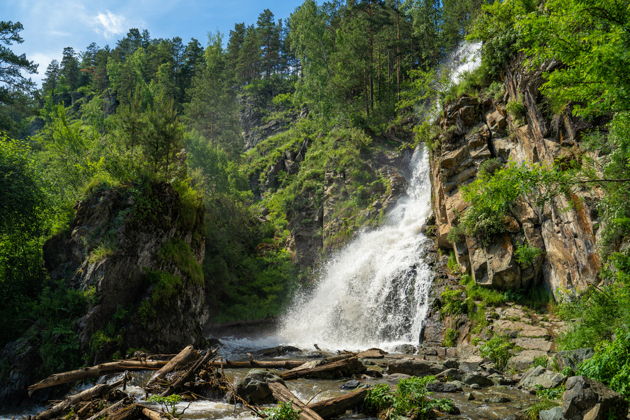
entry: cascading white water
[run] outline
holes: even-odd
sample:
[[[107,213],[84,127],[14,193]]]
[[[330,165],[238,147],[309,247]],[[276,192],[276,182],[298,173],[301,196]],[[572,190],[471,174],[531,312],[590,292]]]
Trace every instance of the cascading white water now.
[[[305,347],[315,344],[327,349],[363,349],[374,346],[385,348],[404,343],[418,343],[421,329],[426,316],[428,294],[432,281],[432,273],[424,259],[423,246],[429,241],[420,230],[430,213],[431,192],[428,157],[424,149],[420,148],[414,152],[410,165],[411,174],[406,195],[400,199],[386,217],[386,222],[378,229],[361,233],[325,264],[318,284],[312,293],[299,296],[282,320],[277,337],[283,342]],[[480,43],[464,43],[449,58],[441,68],[448,73],[451,84],[458,83],[466,72],[474,70],[480,63]]]
[[[391,344],[417,342],[427,307],[427,297],[432,278],[431,270],[423,260],[421,249],[428,239],[420,231],[430,212],[430,189],[428,156],[421,148],[413,154],[410,165],[412,171],[406,195],[400,199],[386,218],[386,222],[378,229],[361,233],[341,251],[326,263],[321,280],[312,294],[300,296],[284,318],[278,334],[283,341],[306,347],[316,344],[329,349],[354,349]]]

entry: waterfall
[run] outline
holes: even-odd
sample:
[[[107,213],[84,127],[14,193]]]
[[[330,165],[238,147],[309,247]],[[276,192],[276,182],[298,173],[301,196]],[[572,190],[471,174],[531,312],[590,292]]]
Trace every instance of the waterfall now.
[[[428,307],[428,296],[433,276],[424,258],[424,248],[429,241],[420,230],[431,212],[431,191],[428,155],[424,148],[418,148],[411,157],[407,192],[387,214],[385,224],[374,230],[361,232],[358,236],[324,264],[318,283],[312,292],[299,295],[281,321],[277,337],[282,341],[307,348],[315,344],[328,349],[363,349],[371,347],[391,348],[398,344],[406,343],[417,344]],[[448,72],[450,83],[454,84],[460,82],[464,74],[477,68],[480,63],[480,43],[464,43],[449,56],[442,67],[442,72]]]
[[[299,346],[310,347],[314,344],[331,349],[356,349],[377,346],[382,347],[399,343],[417,343],[423,320],[427,310],[427,297],[432,278],[431,270],[423,260],[422,247],[429,241],[420,231],[430,212],[430,189],[428,156],[422,147],[414,152],[410,162],[411,174],[405,196],[401,197],[386,217],[385,223],[377,229],[361,233],[325,264],[320,280],[313,293],[299,296],[283,319],[278,334],[282,340]]]

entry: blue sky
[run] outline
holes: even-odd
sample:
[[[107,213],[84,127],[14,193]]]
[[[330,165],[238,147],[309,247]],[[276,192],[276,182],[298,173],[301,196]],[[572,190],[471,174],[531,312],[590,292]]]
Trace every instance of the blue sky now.
[[[182,37],[185,42],[192,37],[196,38],[205,46],[208,33],[219,31],[227,34],[235,22],[255,23],[259,13],[266,8],[272,10],[277,18],[286,18],[304,0],[34,0],[0,0],[0,20],[20,21],[24,25],[24,29],[21,33],[25,43],[12,47],[15,52],[26,54],[29,59],[39,64],[39,75],[32,75],[33,80],[40,82],[49,62],[54,58],[59,59],[63,48],[67,46],[74,47],[77,51],[85,49],[91,42],[95,42],[100,46],[109,45],[114,46],[117,40],[124,36],[131,27],[149,30],[152,37],[161,38]]]

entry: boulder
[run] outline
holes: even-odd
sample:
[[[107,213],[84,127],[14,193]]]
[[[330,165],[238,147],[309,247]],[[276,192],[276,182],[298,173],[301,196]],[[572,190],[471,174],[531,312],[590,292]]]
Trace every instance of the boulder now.
[[[477,385],[481,387],[486,387],[494,385],[491,379],[484,375],[479,373],[468,373],[464,375],[462,380],[465,384],[470,385]]]
[[[433,392],[451,393],[458,392],[462,392],[462,387],[458,383],[452,382],[445,382],[447,383],[439,382],[433,382],[427,385],[427,390]]]
[[[459,370],[454,368],[450,368],[437,374],[436,376],[438,379],[453,380],[461,380],[463,377],[463,372]]]
[[[566,384],[566,390],[563,396],[563,416],[568,420],[580,420],[588,418],[592,420],[621,419],[627,417],[628,405],[626,400],[619,394],[611,390],[599,382],[583,376],[574,376],[567,379]]]
[[[564,381],[566,377],[559,373],[548,370],[541,366],[537,366],[528,370],[518,384],[518,387],[533,391],[540,387],[547,389],[557,387]]]
[[[358,388],[361,384],[362,383],[357,380],[355,380],[354,379],[346,382],[342,385],[341,385],[340,389],[345,390],[352,390]]]
[[[558,406],[547,410],[543,410],[539,412],[539,420],[564,420],[562,407]]]
[[[508,363],[508,367],[518,370],[523,371],[529,368],[532,364],[536,358],[548,356],[546,352],[537,350],[524,350],[509,359]]]
[[[594,355],[594,350],[591,348],[583,348],[581,349],[562,351],[558,352],[555,356],[554,359],[559,369],[569,368],[576,371],[578,365],[582,362],[590,358]]]
[[[390,362],[385,372],[389,374],[396,373],[401,373],[414,376],[436,375],[444,370],[444,366],[440,364],[423,360],[409,359],[401,359]]]
[[[261,369],[253,369],[238,383],[236,393],[251,404],[263,404],[274,403],[275,399],[273,396],[268,384],[270,383],[277,382],[284,384],[284,381],[277,375],[267,370]]]

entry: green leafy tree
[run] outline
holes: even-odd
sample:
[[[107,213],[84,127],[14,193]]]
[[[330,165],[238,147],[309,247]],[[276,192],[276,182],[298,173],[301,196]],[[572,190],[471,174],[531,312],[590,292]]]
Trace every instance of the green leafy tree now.
[[[33,73],[37,72],[37,65],[27,59],[24,54],[18,55],[13,52],[9,47],[14,43],[22,43],[23,39],[19,33],[23,29],[23,25],[19,22],[5,21],[0,21],[0,103],[6,103],[10,101],[11,97],[10,93],[12,89],[23,90],[32,88],[32,82],[24,77],[22,72]]]

